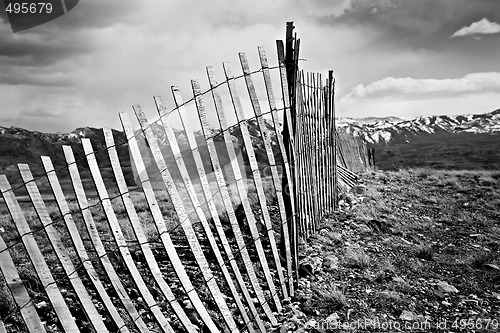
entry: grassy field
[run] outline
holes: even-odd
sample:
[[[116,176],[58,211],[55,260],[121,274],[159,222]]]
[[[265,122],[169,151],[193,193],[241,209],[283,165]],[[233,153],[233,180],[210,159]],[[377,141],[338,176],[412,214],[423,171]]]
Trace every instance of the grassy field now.
[[[397,170],[401,168],[424,167],[439,169],[472,170],[500,170],[500,134],[482,134],[462,133],[460,134],[442,134],[424,135],[414,139],[411,143],[399,143],[379,144],[375,145],[376,161],[378,168],[385,170]]]

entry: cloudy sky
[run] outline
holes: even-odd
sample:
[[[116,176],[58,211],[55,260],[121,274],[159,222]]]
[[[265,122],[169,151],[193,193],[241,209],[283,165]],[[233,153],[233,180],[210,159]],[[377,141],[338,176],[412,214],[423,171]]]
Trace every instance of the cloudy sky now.
[[[333,68],[337,81],[337,114],[342,117],[387,116],[410,117],[433,114],[485,113],[500,108],[500,2],[496,0],[247,0],[168,0],[137,1],[133,0],[82,0],[75,8],[60,18],[24,32],[12,33],[3,6],[0,15],[0,126],[14,126],[43,131],[71,131],[77,127],[90,126],[119,128],[118,112],[131,111],[132,104],[141,104],[148,114],[154,114],[153,95],[161,95],[168,101],[170,85],[178,85],[189,98],[189,79],[197,78],[206,86],[205,66],[212,65],[220,72],[221,61],[231,62],[237,75],[238,52],[247,52],[251,69],[258,69],[257,46],[265,46],[271,65],[275,64],[275,39],[284,39],[285,23],[293,20],[301,42],[301,66],[304,70],[324,73]]]

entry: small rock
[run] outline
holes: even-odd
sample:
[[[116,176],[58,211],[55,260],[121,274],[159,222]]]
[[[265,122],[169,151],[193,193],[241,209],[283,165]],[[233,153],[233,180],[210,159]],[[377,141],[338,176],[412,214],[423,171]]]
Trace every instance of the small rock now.
[[[396,276],[392,278],[392,281],[398,283],[405,283],[404,279],[398,276]]]
[[[437,289],[443,293],[458,293],[458,290],[453,286],[443,281],[439,281],[436,285]]]
[[[305,303],[301,305],[301,311],[306,315],[315,315],[316,313],[316,312],[309,304]]]
[[[324,269],[329,270],[337,269],[339,260],[335,255],[329,255],[323,259],[323,261],[322,265]]]
[[[399,318],[400,320],[407,321],[416,321],[418,320],[418,316],[414,313],[410,311],[404,310],[403,310]]]
[[[452,304],[446,301],[442,301],[441,304],[445,306],[451,306]]]
[[[194,309],[194,308],[190,300],[186,300],[182,303],[184,303],[185,309],[190,310]]]
[[[49,305],[48,304],[46,301],[42,301],[38,303],[35,306],[36,308],[41,309],[45,308]]]
[[[364,196],[366,194],[367,188],[365,185],[357,185],[352,188],[352,192],[358,195],[362,195]]]
[[[337,313],[333,313],[324,319],[328,323],[333,323],[337,322],[340,318],[338,314]]]

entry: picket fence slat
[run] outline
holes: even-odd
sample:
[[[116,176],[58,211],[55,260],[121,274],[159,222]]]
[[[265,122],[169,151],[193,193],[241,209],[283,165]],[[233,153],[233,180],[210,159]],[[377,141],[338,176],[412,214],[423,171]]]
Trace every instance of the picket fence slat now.
[[[91,211],[78,169],[72,148],[64,145],[63,150],[78,204],[88,233],[94,248],[102,266],[108,278],[115,290],[126,312],[137,329],[141,332],[149,332],[148,328],[142,319],[141,316],[129,296],[108,256],[99,234]]]
[[[135,105],[134,110],[141,127],[144,132],[155,161],[171,199],[180,221],[179,223],[185,234],[192,252],[202,273],[204,279],[223,317],[231,331],[238,330],[233,316],[215,279],[206,257],[196,235],[195,231],[192,226],[192,222],[187,213],[181,197],[172,178],[159,146],[156,137],[139,105]],[[197,212],[204,218],[204,214],[200,208]]]
[[[71,333],[80,332],[70,311],[60,291],[45,259],[37,244],[32,231],[13,192],[10,184],[5,175],[0,175],[0,188],[6,204],[11,214],[14,223],[21,237],[22,242],[27,252],[37,274],[63,328],[66,332]]]
[[[244,120],[243,110],[240,99],[237,92],[231,67],[228,63],[224,63],[223,66],[234,110],[237,117],[239,127],[241,131],[245,147],[245,150],[249,160],[253,178],[263,219],[264,229],[266,231],[271,248],[271,250],[278,275],[279,283],[281,284],[284,299],[289,298],[284,279],[277,247],[266,198],[263,187],[263,182],[261,176],[259,167],[249,132],[247,124]],[[270,274],[269,265],[266,258],[263,268],[266,279],[269,283],[271,294],[278,311],[282,310],[281,302],[273,280]],[[256,100],[255,91],[252,92],[253,84],[249,75],[245,75],[245,78],[254,112],[261,113],[256,108],[260,108]],[[256,244],[259,257],[264,256],[265,259],[265,253],[260,253],[260,246]],[[262,117],[258,117],[258,126],[264,126]],[[270,144],[267,137],[263,137],[264,144],[269,146],[270,150]],[[221,114],[225,111],[222,108],[218,110]],[[260,237],[258,232],[254,237]],[[242,60],[242,67],[246,66]],[[221,130],[226,130],[222,126]],[[253,224],[250,220],[248,224]],[[236,172],[236,177],[239,177]],[[262,220],[259,220],[262,225]]]
[[[213,321],[210,315],[207,311],[191,281],[176,250],[167,228],[161,211],[160,211],[158,203],[144,164],[137,141],[134,135],[127,113],[120,113],[120,119],[129,144],[130,152],[138,173],[146,199],[162,242],[174,269],[193,306],[196,310],[203,322],[211,332],[219,332],[218,328]],[[179,219],[181,224],[185,223],[187,219]]]
[[[116,326],[119,327],[119,332],[128,333],[129,330],[112,301],[109,295],[101,281],[92,263],[71,213],[55,171],[50,157],[42,156],[41,159],[57,204],[64,219],[65,224],[68,229],[70,236],[81,263],[87,273],[87,275],[95,288]]]
[[[196,193],[192,185],[191,180],[186,182],[186,178],[189,180],[189,175],[185,166],[178,162],[183,159],[172,128],[168,124],[165,118],[167,115],[160,97],[155,97],[155,101],[159,115],[163,116],[162,121],[171,148],[179,168],[183,176],[184,184],[188,189],[192,204],[196,207],[198,214],[217,260],[236,303],[239,309],[246,327],[249,332],[254,332],[251,321],[242,302],[216,242],[215,238],[205,217],[198,212],[201,208],[201,204],[197,198]],[[190,123],[186,129],[183,121],[184,130],[190,146],[197,169],[203,192],[221,243],[228,257],[229,263],[252,314],[258,323],[259,328],[265,331],[265,327],[260,319],[236,262],[223,228],[219,216],[205,171],[198,147]],[[179,89],[176,87],[172,87],[172,92],[179,114],[184,114],[186,110],[181,106],[183,103]]]
[[[28,292],[22,281],[4,240],[0,234],[0,269],[3,275],[7,285],[11,292],[14,300],[20,310],[21,315],[30,333],[46,333],[45,328],[28,293]],[[3,321],[0,320],[0,333],[6,331]]]
[[[115,241],[122,258],[134,282],[147,306],[157,321],[161,329],[166,333],[172,333],[174,332],[167,319],[149,290],[145,282],[132,257],[117,217],[113,207],[103,179],[89,138],[83,138],[82,143],[92,177],[102,206],[108,223],[110,227]]]
[[[55,227],[36,184],[34,181],[33,176],[27,164],[18,164],[18,168],[29,195],[32,203],[49,239],[53,249],[67,276],[79,300],[86,315],[94,327],[99,332],[106,332],[108,331],[88,292],[71,260],[70,254],[67,250],[58,232]]]
[[[234,235],[238,247],[238,251],[241,255],[250,281],[262,309],[272,324],[276,325],[277,321],[275,316],[269,306],[261,287],[252,262],[240,228],[239,223],[236,217],[230,196],[223,174],[217,154],[212,134],[208,123],[200,87],[198,81],[192,79],[192,86],[199,118],[205,138],[210,157],[216,178],[223,201]],[[227,138],[225,137],[225,143],[228,144]],[[235,158],[233,153],[232,159],[234,162]]]
[[[172,87],[172,91],[177,111],[181,119],[182,123],[189,145],[192,150],[194,159],[198,172],[204,195],[220,240],[244,297],[255,321],[261,332],[265,332],[266,330],[252,299],[237,263],[223,228],[210,186],[205,172],[202,159],[194,136],[195,132],[193,124],[196,122],[187,112],[183,106],[183,101],[178,87]],[[212,164],[221,195],[226,209],[234,214],[226,185],[223,179],[221,168],[218,160],[217,155],[211,156],[214,150],[207,140],[205,140],[210,156]],[[237,223],[236,218],[232,219],[230,218],[233,234],[237,241],[237,244],[244,244],[241,232]],[[246,268],[253,268],[248,256],[243,255],[242,259]],[[160,115],[166,115],[161,107]]]
[[[108,127],[103,129],[108,154],[122,200],[128,216],[144,257],[154,279],[163,295],[170,305],[180,321],[188,332],[193,333],[198,331],[192,323],[176,298],[168,284],[165,280],[153,253],[150,243],[146,236],[133,202],[130,195],[120,163],[113,136],[112,130]]]
[[[279,176],[276,163],[272,149],[270,155],[268,152],[268,157],[273,179],[273,183],[275,190],[279,208],[281,221],[281,238],[284,243],[289,294],[292,298],[294,295],[292,256],[293,249],[291,249],[290,234],[286,213],[286,208],[283,196],[282,180]],[[282,157],[284,170],[282,171],[290,184],[293,181],[291,177],[289,164],[287,155],[280,130],[279,118],[276,105],[266,53],[263,47],[258,48],[260,61],[262,69],[265,86],[272,117],[274,130],[274,134],[277,140],[279,151]],[[293,212],[296,208],[292,199],[291,203]],[[268,133],[267,136],[273,135]],[[293,189],[293,184],[291,188]]]
[[[277,308],[281,310],[281,304],[278,298],[274,282],[271,276],[269,267],[257,225],[260,221],[258,222],[252,210],[248,197],[248,193],[238,161],[236,157],[235,148],[229,130],[229,126],[226,120],[225,112],[222,105],[222,100],[220,95],[218,82],[215,77],[214,69],[211,67],[207,67],[207,72],[212,91],[212,96],[214,101],[215,109],[219,120],[220,128],[223,133],[226,148],[231,164],[232,169],[236,182],[237,189],[240,196],[241,202],[246,215],[247,222],[253,239],[253,243],[256,249],[261,267],[264,274],[267,286],[270,290],[271,296]],[[250,161],[252,170],[256,167],[256,157],[247,151],[247,155]],[[232,101],[235,103],[235,89],[229,89]],[[223,63],[223,66],[227,76],[228,70],[228,64]],[[230,88],[231,81],[227,80]]]
[[[278,187],[280,190],[279,182],[279,178],[273,151],[272,150],[270,135],[268,132],[262,113],[260,104],[250,71],[247,58],[245,53],[240,53],[240,60],[251,102],[261,135],[271,171],[271,179],[274,187]],[[261,196],[265,198],[261,204],[269,238],[271,243],[271,247],[278,273],[278,277],[281,284],[283,297],[287,301],[289,298],[280,257],[276,243],[276,239],[268,209],[266,198],[259,171],[254,173],[257,175],[256,182],[257,190],[261,192]],[[244,119],[242,107],[240,113],[242,118],[238,117],[239,120]],[[288,238],[287,227],[282,231],[287,233],[283,236]],[[279,209],[284,208],[284,205],[279,205]],[[277,194],[277,198],[281,197],[281,193]],[[284,259],[286,263],[286,257]]]

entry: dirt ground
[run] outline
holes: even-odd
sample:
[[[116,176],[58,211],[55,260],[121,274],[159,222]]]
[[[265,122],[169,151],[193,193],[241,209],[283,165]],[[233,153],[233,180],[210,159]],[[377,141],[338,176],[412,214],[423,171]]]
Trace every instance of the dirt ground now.
[[[390,172],[379,171],[367,173],[361,177],[366,188],[362,195],[347,194],[341,202],[341,211],[324,219],[318,233],[304,243],[300,287],[297,298],[287,306],[287,311],[283,316],[284,326],[278,332],[498,332],[500,328],[500,171],[440,171],[424,168]]]

